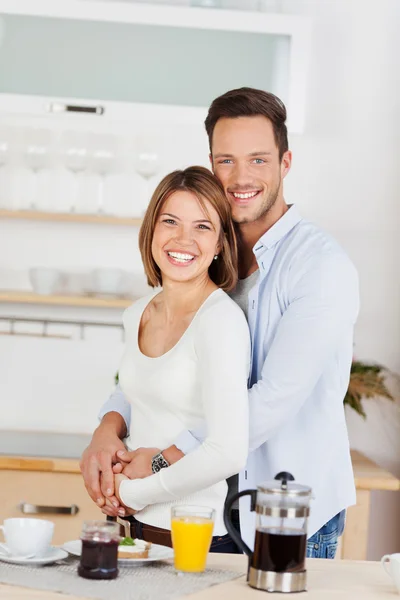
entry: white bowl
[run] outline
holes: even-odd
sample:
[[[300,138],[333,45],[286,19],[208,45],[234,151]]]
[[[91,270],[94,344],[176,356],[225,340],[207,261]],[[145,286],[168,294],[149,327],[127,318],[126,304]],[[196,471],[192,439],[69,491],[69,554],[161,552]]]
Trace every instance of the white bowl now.
[[[126,273],[122,269],[104,268],[94,269],[91,275],[91,284],[90,288],[93,293],[101,295],[124,295],[127,289],[126,282]]]
[[[51,268],[31,268],[29,271],[29,280],[35,293],[42,295],[50,295],[55,293],[61,285],[62,274],[59,270]]]
[[[90,277],[90,273],[86,272],[72,271],[62,271],[62,290],[63,294],[68,295],[81,296],[85,294],[87,290],[89,283]]]

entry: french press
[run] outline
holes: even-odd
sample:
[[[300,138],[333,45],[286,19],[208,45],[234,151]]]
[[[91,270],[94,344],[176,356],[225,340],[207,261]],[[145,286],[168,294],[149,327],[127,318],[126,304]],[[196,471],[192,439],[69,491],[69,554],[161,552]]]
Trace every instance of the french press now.
[[[251,587],[270,592],[300,592],[306,590],[306,571],[305,567],[307,532],[307,522],[310,510],[311,488],[294,483],[294,478],[290,473],[282,472],[276,476],[274,481],[261,484],[254,490],[246,490],[233,495],[226,500],[224,515],[225,526],[235,542],[249,557],[248,583]],[[251,511],[256,511],[256,529],[254,551],[252,552],[233,525],[230,517],[232,505],[237,499],[247,495],[251,496]]]

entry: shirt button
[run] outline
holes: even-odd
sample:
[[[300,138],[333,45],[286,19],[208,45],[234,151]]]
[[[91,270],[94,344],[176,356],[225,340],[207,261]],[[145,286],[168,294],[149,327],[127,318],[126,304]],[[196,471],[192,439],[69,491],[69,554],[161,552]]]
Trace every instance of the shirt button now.
[[[319,548],[319,544],[314,544],[314,549],[318,550],[317,549]]]

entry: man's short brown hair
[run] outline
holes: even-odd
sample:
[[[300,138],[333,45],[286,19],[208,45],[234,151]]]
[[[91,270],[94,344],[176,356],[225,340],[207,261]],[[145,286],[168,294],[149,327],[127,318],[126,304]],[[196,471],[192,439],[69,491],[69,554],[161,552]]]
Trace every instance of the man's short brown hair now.
[[[206,168],[199,166],[193,166],[182,170],[177,170],[163,178],[154,192],[146,212],[139,234],[139,246],[148,283],[152,288],[162,284],[162,278],[160,270],[152,255],[152,243],[154,231],[160,211],[167,200],[175,191],[186,191],[192,193],[198,200],[203,210],[207,213],[206,200],[210,203],[218,214],[221,226],[219,243],[220,249],[217,260],[213,260],[209,268],[209,275],[212,281],[226,292],[232,289],[236,286],[238,276],[237,255],[237,242],[233,223],[231,217],[231,209],[222,187],[217,178]]]
[[[286,109],[284,104],[278,97],[271,93],[261,90],[245,87],[241,88],[229,91],[215,99],[210,106],[205,122],[205,126],[209,140],[210,151],[212,154],[212,139],[215,126],[218,120],[222,118],[233,118],[255,116],[263,116],[271,120],[276,144],[278,148],[280,161],[288,148],[288,142],[286,122]]]

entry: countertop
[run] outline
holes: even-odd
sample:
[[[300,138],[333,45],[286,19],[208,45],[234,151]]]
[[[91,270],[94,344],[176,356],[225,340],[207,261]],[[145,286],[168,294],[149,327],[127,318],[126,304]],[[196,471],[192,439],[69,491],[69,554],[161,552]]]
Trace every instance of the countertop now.
[[[0,430],[0,455],[13,456],[24,456],[60,458],[75,458],[79,459],[87,445],[90,443],[91,435],[85,434],[62,433],[35,431],[22,431]]]
[[[297,597],[315,600],[388,600],[398,598],[393,585],[389,577],[378,562],[335,560],[307,559],[308,579],[308,593]],[[264,592],[252,589],[246,583],[245,577],[241,576],[237,579],[226,583],[214,586],[186,597],[192,600],[249,600],[253,599],[266,600],[271,596]],[[83,597],[71,596],[0,584],[0,600],[63,600],[83,600]],[[210,554],[208,560],[208,565],[231,570],[238,570],[239,573],[246,569],[247,558],[242,555]],[[282,598],[282,594],[275,594],[276,597]]]

